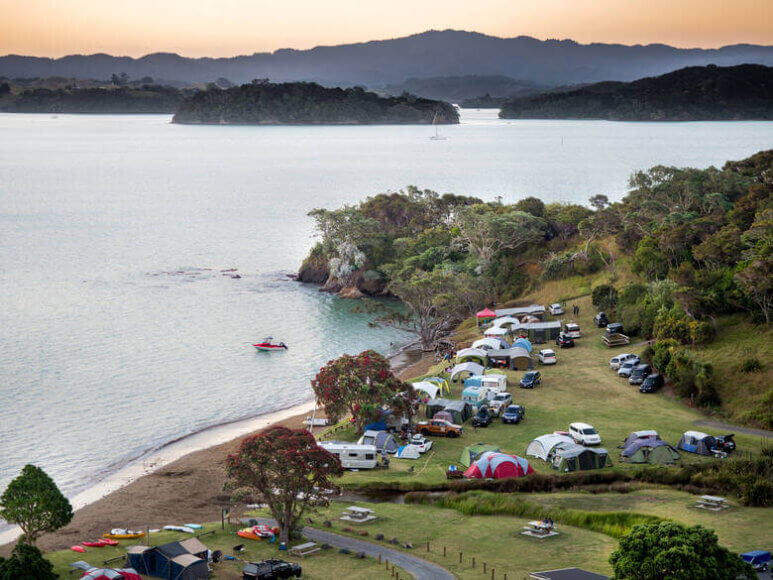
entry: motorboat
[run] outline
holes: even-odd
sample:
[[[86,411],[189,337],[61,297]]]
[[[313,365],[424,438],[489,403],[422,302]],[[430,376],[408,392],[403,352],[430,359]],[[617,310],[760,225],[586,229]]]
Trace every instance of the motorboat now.
[[[269,352],[282,351],[289,349],[283,342],[274,342],[273,337],[267,337],[261,342],[253,344],[257,351],[265,352]]]

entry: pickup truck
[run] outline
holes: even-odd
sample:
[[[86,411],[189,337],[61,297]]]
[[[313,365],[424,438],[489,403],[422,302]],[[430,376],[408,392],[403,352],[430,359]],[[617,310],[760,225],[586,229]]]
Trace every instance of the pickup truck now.
[[[424,436],[433,435],[452,437],[459,437],[462,433],[462,426],[451,423],[445,420],[432,420],[418,422],[417,427],[418,432]]]
[[[268,580],[283,579],[297,577],[301,577],[302,569],[297,563],[291,563],[277,559],[269,559],[258,562],[250,562],[245,565],[243,572],[243,579],[248,580]]]

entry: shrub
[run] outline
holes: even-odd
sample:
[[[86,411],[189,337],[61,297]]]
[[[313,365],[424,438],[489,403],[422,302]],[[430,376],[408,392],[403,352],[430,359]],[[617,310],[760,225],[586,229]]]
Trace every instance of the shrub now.
[[[757,357],[751,357],[745,359],[742,363],[740,367],[740,371],[746,374],[758,372],[762,371],[762,365],[760,361]]]
[[[662,310],[657,316],[654,323],[653,334],[659,340],[670,338],[676,340],[682,344],[687,344],[692,342],[692,338],[690,325],[684,312],[676,308],[666,310]]]
[[[667,368],[671,359],[672,350],[679,345],[674,339],[667,339],[656,342],[653,348],[652,364],[658,372],[665,374]]]
[[[693,321],[689,323],[690,337],[692,344],[699,345],[705,344],[711,342],[715,336],[714,328],[709,323],[701,321]]]
[[[613,310],[617,304],[618,298],[618,291],[611,285],[607,284],[603,284],[596,287],[592,290],[592,303],[600,310]]]

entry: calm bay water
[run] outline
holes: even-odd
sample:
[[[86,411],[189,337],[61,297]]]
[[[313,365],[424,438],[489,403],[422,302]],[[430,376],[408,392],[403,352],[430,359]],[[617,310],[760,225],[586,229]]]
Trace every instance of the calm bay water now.
[[[206,127],[170,125],[168,116],[92,116],[0,115],[0,490],[29,461],[43,466],[69,495],[147,450],[212,425],[283,408],[310,399],[309,379],[322,364],[340,354],[373,348],[386,352],[408,338],[395,330],[370,328],[368,315],[350,313],[351,304],[287,280],[286,274],[296,269],[313,241],[308,210],[320,206],[332,208],[408,184],[489,199],[500,194],[508,202],[533,194],[547,201],[585,201],[592,193],[622,197],[631,171],[659,164],[701,167],[743,157],[773,145],[773,124],[752,122],[667,124],[552,121],[498,121],[492,111],[466,111],[461,125],[441,128],[447,141],[431,141],[429,127]],[[257,355],[249,344],[271,333],[291,345],[288,353]],[[236,268],[242,279],[232,279],[226,269]]]

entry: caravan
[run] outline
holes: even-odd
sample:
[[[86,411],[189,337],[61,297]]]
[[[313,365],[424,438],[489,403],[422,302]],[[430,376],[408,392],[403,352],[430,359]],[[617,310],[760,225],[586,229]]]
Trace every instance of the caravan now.
[[[464,388],[462,396],[462,401],[466,402],[476,410],[483,405],[487,405],[490,399],[493,398],[494,394],[488,387],[479,387],[471,386]]]
[[[319,446],[325,449],[332,454],[337,456],[345,469],[371,469],[376,467],[377,463],[377,450],[375,445],[364,445],[348,442],[336,441],[319,442]]]
[[[507,390],[507,377],[503,374],[490,374],[481,376],[481,386],[486,387],[495,392],[501,392]]]

